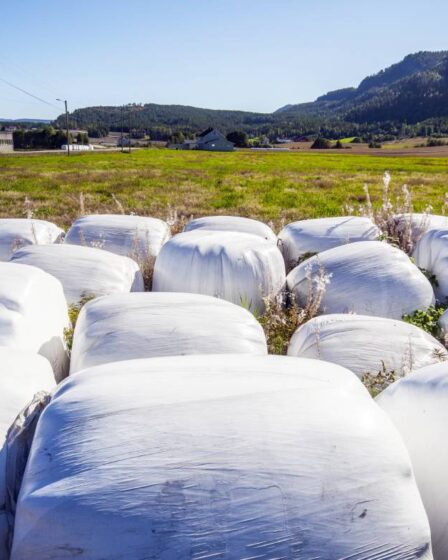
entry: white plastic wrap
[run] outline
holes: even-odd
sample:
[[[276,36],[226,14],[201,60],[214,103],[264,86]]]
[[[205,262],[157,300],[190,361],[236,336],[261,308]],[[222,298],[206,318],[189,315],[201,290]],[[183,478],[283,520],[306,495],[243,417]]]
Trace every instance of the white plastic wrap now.
[[[62,284],[68,305],[76,305],[85,297],[106,295],[110,294],[144,290],[142,274],[137,263],[130,258],[121,256],[96,248],[62,244],[54,245],[30,246],[15,252],[11,260],[16,263],[35,266],[56,277]]]
[[[435,276],[436,282],[434,289],[437,298],[445,303],[448,297],[448,226],[447,228],[427,231],[420,239],[417,243],[413,253],[413,256],[418,267],[425,269]]]
[[[43,220],[29,219],[12,219],[6,218],[0,220],[0,261],[8,261],[15,250],[28,245],[39,244],[48,244],[57,242],[62,238],[64,231],[54,224]]]
[[[411,470],[409,458],[397,431],[352,372],[329,363],[276,356],[218,356],[153,358],[99,366],[70,377],[58,391],[40,419],[22,488],[17,511],[12,560],[49,560],[75,554],[79,560],[157,559],[161,560],[216,559],[293,559],[432,560],[428,523]]]
[[[448,363],[442,363],[421,369],[391,385],[377,397],[377,402],[388,414],[400,432],[410,454],[417,483],[430,523],[434,556],[435,560],[446,560],[448,556],[448,487],[447,483],[448,461],[448,447],[446,435],[446,428],[448,424]]]
[[[279,234],[280,246],[288,266],[294,266],[300,258],[309,253],[318,253],[335,247],[353,242],[375,240],[380,236],[380,230],[369,218],[349,216],[345,217],[333,217],[304,220],[291,223],[285,226]]]
[[[287,355],[308,358],[319,359],[338,364],[352,371],[360,377],[367,373],[374,374],[384,370],[393,371],[399,376],[407,374],[412,370],[436,363],[448,358],[446,348],[429,334],[417,327],[406,322],[378,317],[347,314],[332,314],[314,318],[297,329],[290,342]]]
[[[411,237],[414,242],[416,242],[421,238],[423,234],[430,230],[437,229],[448,229],[448,217],[446,216],[421,213],[414,213],[412,214],[398,214],[393,217],[396,225],[397,231],[403,233],[409,228],[411,229]]]
[[[0,346],[0,560],[7,560],[8,556],[7,547],[12,520],[9,516],[6,505],[7,499],[6,467],[7,459],[7,450],[4,444],[9,428],[23,408],[32,400],[35,394],[40,391],[50,391],[55,384],[52,369],[48,361],[44,358],[38,355],[23,353]]]
[[[278,248],[272,243],[251,234],[203,230],[182,233],[175,236],[164,245],[155,263],[153,282],[153,291],[180,292],[196,293],[218,297],[246,307],[252,310],[260,311],[264,309],[264,297],[276,295],[285,284],[285,268],[283,258]]]
[[[224,354],[228,353],[257,354],[267,354],[266,340],[262,327],[250,312],[229,302],[208,296],[192,294],[164,293],[152,293],[117,295],[100,298],[85,305],[79,316],[74,336],[70,370],[71,374],[86,368],[112,362],[141,358],[195,354]]]
[[[252,234],[277,244],[277,238],[271,228],[265,223],[249,218],[234,216],[211,216],[191,220],[185,227],[184,231],[202,230],[223,231],[229,231]]]
[[[305,261],[291,271],[287,277],[288,287],[295,295],[300,304],[305,305],[309,297],[311,284],[314,295],[321,293],[323,284],[325,289],[320,307],[320,313],[353,313],[397,319],[418,309],[426,309],[434,303],[434,295],[430,282],[402,251],[386,243],[377,241],[357,242],[325,251]]]
[[[122,256],[127,256],[141,263],[148,259],[152,259],[157,256],[163,243],[171,236],[168,224],[160,219],[148,217],[131,215],[91,215],[82,217],[76,220],[69,229],[65,238],[65,243],[70,244],[90,246],[100,248]]]
[[[18,350],[41,354],[49,360],[53,368],[56,380],[60,380],[68,374],[68,358],[64,338],[64,329],[70,326],[68,315],[67,305],[61,284],[57,279],[38,268],[21,264],[0,262],[0,346],[7,346]]]

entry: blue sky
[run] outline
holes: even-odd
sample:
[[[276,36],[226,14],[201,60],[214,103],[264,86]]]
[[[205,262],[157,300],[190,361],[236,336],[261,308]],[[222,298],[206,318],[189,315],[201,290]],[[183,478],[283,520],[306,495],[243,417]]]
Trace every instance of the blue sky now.
[[[168,0],[162,2],[153,0],[0,0],[0,77],[49,101],[52,107],[32,99],[0,82],[0,118],[53,118],[60,113],[55,97],[68,98],[70,109],[92,105],[116,105],[132,102],[149,102],[269,112],[289,103],[308,101],[330,90],[357,84],[364,77],[399,60],[412,51],[448,49],[446,26],[448,19],[448,1],[444,0]]]

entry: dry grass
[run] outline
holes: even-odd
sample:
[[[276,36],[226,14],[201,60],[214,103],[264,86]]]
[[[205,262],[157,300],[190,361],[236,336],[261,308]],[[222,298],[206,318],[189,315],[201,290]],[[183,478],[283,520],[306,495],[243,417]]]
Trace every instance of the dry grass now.
[[[269,354],[286,354],[291,337],[298,328],[318,314],[327,286],[331,279],[331,275],[327,274],[319,261],[317,261],[317,267],[306,266],[306,278],[308,287],[307,298],[303,306],[299,305],[294,295],[285,291],[275,297],[265,298],[265,311],[259,318],[267,339]]]
[[[373,206],[368,186],[364,185],[365,203],[357,208],[357,213],[371,219],[381,231],[384,239],[411,255],[417,242],[427,230],[429,226],[429,218],[434,208],[429,205],[424,208],[419,224],[414,224],[414,209],[412,193],[407,184],[403,185],[398,194],[391,198],[390,191],[391,177],[389,173],[385,171],[383,178],[382,203],[376,210]],[[442,214],[446,209],[447,193],[443,193]],[[354,210],[353,206],[346,205],[345,210],[351,215]]]

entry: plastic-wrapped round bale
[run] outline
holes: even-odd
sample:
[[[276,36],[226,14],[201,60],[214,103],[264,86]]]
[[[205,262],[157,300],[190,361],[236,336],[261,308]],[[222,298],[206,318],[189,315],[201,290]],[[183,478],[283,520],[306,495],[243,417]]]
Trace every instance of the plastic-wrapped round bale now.
[[[278,248],[272,243],[251,234],[203,230],[187,232],[176,235],[163,246],[155,264],[153,282],[153,291],[198,293],[218,297],[246,307],[252,310],[260,311],[264,309],[264,298],[278,294],[285,282],[285,268],[282,256]]]
[[[446,438],[446,427],[448,423],[448,363],[442,363],[421,369],[391,385],[377,397],[377,402],[388,414],[400,432],[410,454],[417,483],[430,523],[434,556],[435,560],[446,560],[448,556],[448,487],[446,480],[448,469],[448,446]]]
[[[437,298],[445,303],[448,297],[448,228],[443,229],[431,230],[423,235],[417,243],[413,253],[413,256],[417,265],[433,274],[436,280],[434,290]]]
[[[279,234],[280,246],[286,262],[289,267],[295,266],[299,260],[309,253],[314,254],[342,245],[354,242],[374,240],[378,238],[381,232],[377,226],[369,218],[349,216],[345,217],[335,217],[304,220],[291,223],[285,226]]]
[[[393,371],[398,376],[404,375],[415,369],[436,363],[448,358],[446,348],[433,337],[421,329],[405,322],[386,318],[348,314],[331,314],[317,317],[309,321],[297,329],[290,342],[287,355],[308,358],[319,359],[338,364],[352,371],[361,378],[365,373],[375,374],[385,370],[389,372]]]
[[[184,231],[202,230],[221,231],[229,231],[252,234],[277,244],[277,238],[271,228],[265,223],[249,218],[234,216],[211,216],[191,220],[185,227]]]
[[[261,325],[250,312],[229,302],[208,296],[192,294],[161,293],[131,294],[108,296],[90,302],[84,306],[79,316],[74,335],[70,370],[71,374],[86,368],[112,362],[141,358],[195,354],[223,354],[228,353],[257,354],[262,355],[267,353],[266,339]]]
[[[325,251],[305,261],[291,271],[287,277],[288,287],[295,295],[300,304],[306,305],[310,300],[316,302],[321,313],[354,313],[398,319],[418,309],[426,309],[434,303],[434,295],[430,282],[402,251],[388,244],[377,241],[357,242]]]
[[[12,560],[61,559],[61,551],[75,551],[80,560],[155,558],[159,560],[202,558],[259,559],[376,558],[383,560],[432,559],[428,522],[411,470],[408,454],[395,428],[352,373],[331,363],[275,356],[220,356],[155,358],[102,365],[70,377],[58,391],[40,419],[22,487],[17,511]]]
[[[21,454],[27,451],[22,446],[28,448],[31,443],[28,438],[33,434],[23,432],[22,441],[19,445],[15,445],[11,440],[7,441],[7,433],[21,411],[34,400],[34,406],[38,407],[38,402],[43,396],[37,394],[42,391],[51,391],[55,383],[52,369],[48,361],[41,356],[21,352],[8,348],[0,346],[0,560],[8,559],[8,544],[10,539],[14,513],[11,507],[10,497],[16,497],[15,493],[21,472],[15,471],[16,461],[22,458],[26,461],[26,456]],[[32,405],[28,411],[24,411],[17,423],[17,427],[24,429],[29,418],[28,414],[34,414],[34,409]]]
[[[130,257],[140,264],[148,260],[153,260],[158,254],[161,247],[170,236],[170,230],[168,224],[160,219],[148,217],[131,215],[114,215],[91,215],[82,217],[76,220],[69,229],[65,238],[65,243],[70,244],[90,246],[100,248],[122,256]]]
[[[394,228],[398,235],[408,237],[415,244],[427,231],[435,229],[444,229],[448,228],[448,216],[435,215],[424,213],[405,214],[399,214],[392,216],[395,223]]]
[[[52,365],[56,380],[59,381],[68,374],[68,358],[64,338],[64,330],[70,325],[67,306],[61,283],[56,278],[36,267],[21,264],[0,262],[0,346],[6,346],[22,351],[40,354],[48,359]]]
[[[87,297],[94,297],[116,293],[121,293],[144,290],[143,279],[139,266],[134,260],[99,249],[88,247],[61,244],[55,245],[30,246],[15,252],[11,260],[16,263],[32,265],[42,269],[60,280],[64,289],[65,296],[69,305],[75,305]]]
[[[6,218],[0,220],[0,261],[8,261],[15,250],[28,245],[57,243],[62,237],[65,232],[53,223],[42,220],[30,219],[14,219]]]

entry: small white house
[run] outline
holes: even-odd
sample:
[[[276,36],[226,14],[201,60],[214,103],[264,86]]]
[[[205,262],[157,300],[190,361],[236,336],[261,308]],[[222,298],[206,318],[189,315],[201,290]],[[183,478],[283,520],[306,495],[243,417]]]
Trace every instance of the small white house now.
[[[227,152],[234,151],[234,143],[228,141],[224,135],[216,129],[210,128],[203,132],[196,138],[193,140],[187,140],[182,144],[174,144],[170,146],[172,149],[193,150],[199,150],[212,151]]]

